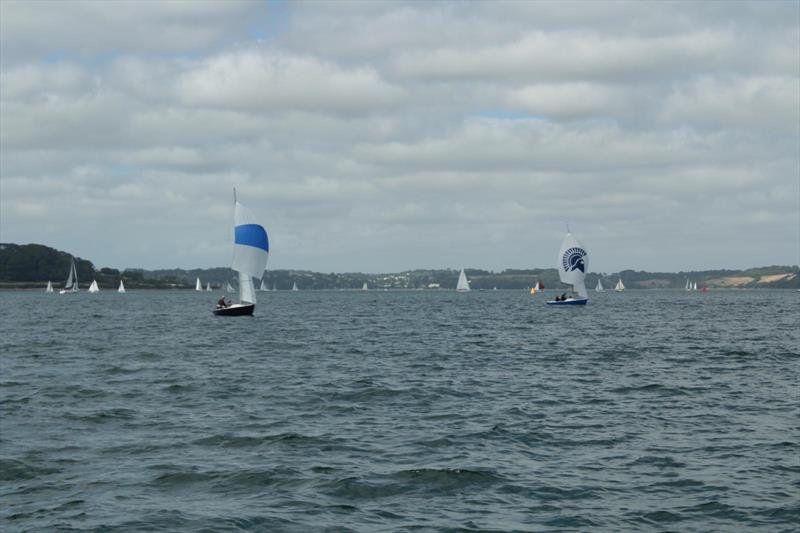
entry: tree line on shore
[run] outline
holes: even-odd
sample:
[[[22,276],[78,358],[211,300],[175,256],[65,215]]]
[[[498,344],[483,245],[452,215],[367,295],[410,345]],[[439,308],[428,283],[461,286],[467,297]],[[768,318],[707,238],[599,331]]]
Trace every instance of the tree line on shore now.
[[[742,288],[800,288],[800,270],[797,265],[761,267],[744,270],[712,270],[697,272],[658,273],[629,270],[613,273],[588,273],[586,281],[590,288],[600,279],[606,288],[611,288],[620,277],[628,288],[683,288],[687,279],[714,287],[728,286]],[[296,283],[301,290],[328,289],[360,289],[365,282],[372,289],[453,289],[456,285],[459,271],[451,269],[422,269],[386,274],[350,273],[322,273],[300,270],[282,270],[266,270],[264,280],[268,289],[288,290]],[[235,285],[236,275],[230,268],[221,267],[206,269],[164,269],[160,270],[96,268],[91,261],[75,257],[76,267],[82,286],[96,280],[101,287],[115,288],[121,279],[128,288],[174,289],[178,288],[193,289],[197,278],[216,289],[224,286],[227,281]],[[20,244],[6,243],[0,245],[0,288],[35,288],[51,280],[55,286],[62,286],[69,270],[72,255],[41,244]],[[561,288],[556,269],[506,269],[500,272],[467,268],[466,273],[473,289],[525,289],[540,280],[547,288]]]

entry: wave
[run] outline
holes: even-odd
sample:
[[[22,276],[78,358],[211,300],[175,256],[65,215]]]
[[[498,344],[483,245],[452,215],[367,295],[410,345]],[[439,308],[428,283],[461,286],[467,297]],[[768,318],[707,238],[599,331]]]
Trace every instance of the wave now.
[[[54,474],[61,470],[50,467],[40,467],[34,466],[19,460],[11,459],[0,459],[0,481],[9,482],[34,479],[43,476]]]

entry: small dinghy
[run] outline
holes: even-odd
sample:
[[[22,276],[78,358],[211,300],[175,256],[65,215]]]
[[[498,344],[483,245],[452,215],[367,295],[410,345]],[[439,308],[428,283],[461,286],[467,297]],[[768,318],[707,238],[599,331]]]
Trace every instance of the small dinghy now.
[[[556,300],[546,301],[547,305],[586,305],[589,299],[585,298],[575,298],[569,297],[564,300]]]
[[[588,254],[585,248],[569,231],[563,241],[558,255],[557,264],[559,278],[562,283],[571,284],[578,296],[566,296],[547,301],[547,305],[586,305],[588,301],[588,294],[585,285],[585,275],[588,268]]]
[[[256,294],[253,278],[262,278],[267,263],[269,247],[267,233],[263,226],[257,223],[254,214],[236,200],[236,193],[234,188],[234,217],[235,221],[234,242],[234,255],[231,268],[239,274],[239,303],[227,305],[217,305],[213,312],[216,316],[252,316],[256,301]],[[224,297],[220,300],[224,302]]]
[[[241,303],[237,304],[232,304],[225,307],[217,306],[213,313],[219,316],[249,316],[253,314],[255,305],[251,303]]]

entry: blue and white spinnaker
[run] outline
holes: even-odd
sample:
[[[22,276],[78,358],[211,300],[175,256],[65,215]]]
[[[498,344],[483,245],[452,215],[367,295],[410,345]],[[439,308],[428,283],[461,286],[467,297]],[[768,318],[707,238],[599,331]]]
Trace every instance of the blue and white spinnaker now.
[[[236,200],[234,214],[234,252],[232,264],[232,269],[239,273],[240,299],[242,303],[256,303],[256,296],[252,278],[261,278],[266,267],[269,253],[269,245],[267,233],[264,227],[257,223],[256,219],[252,212]]]

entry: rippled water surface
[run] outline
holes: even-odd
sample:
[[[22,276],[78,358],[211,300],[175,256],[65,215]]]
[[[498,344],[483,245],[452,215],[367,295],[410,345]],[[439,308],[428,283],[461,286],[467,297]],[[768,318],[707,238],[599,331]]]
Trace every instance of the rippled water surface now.
[[[0,374],[0,526],[4,531],[69,529],[338,531],[437,530],[556,530],[791,531],[800,522],[800,432],[798,428],[800,353],[800,293],[789,291],[716,291],[706,294],[677,291],[633,291],[593,295],[587,308],[546,308],[543,298],[515,291],[431,292],[284,292],[264,294],[253,318],[220,318],[210,314],[218,293],[134,291],[124,295],[106,291],[96,294],[1,293]]]

